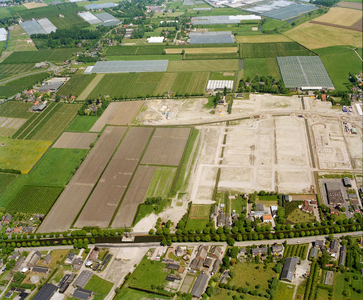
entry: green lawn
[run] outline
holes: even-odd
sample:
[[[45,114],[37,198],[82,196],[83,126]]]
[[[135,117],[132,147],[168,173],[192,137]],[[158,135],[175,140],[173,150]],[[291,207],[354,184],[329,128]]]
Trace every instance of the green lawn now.
[[[248,206],[245,204],[244,205],[245,200],[242,200],[241,197],[238,197],[238,199],[232,199],[231,202],[231,207],[232,211],[235,210],[237,214],[241,214],[242,210],[243,205],[244,206]]]
[[[211,205],[197,205],[193,204],[191,208],[190,218],[207,218],[209,219]]]
[[[157,295],[140,291],[132,289],[127,287],[123,287],[121,290],[121,292],[116,295],[114,299],[115,300],[142,300],[147,298],[170,299],[169,297],[165,297],[160,295]]]
[[[188,219],[185,229],[189,231],[190,230],[198,230],[202,231],[206,226],[209,222],[209,219]]]
[[[139,264],[126,283],[126,286],[130,286],[146,290],[153,291],[152,287],[165,286],[166,282],[165,279],[169,272],[164,271],[166,264],[159,262],[150,260],[145,256]]]
[[[266,20],[261,27],[262,31],[272,31],[281,27],[287,23],[284,21],[268,18]]]
[[[20,191],[22,187],[27,185],[42,186],[64,187],[76,171],[76,167],[81,163],[81,159],[85,157],[88,151],[83,149],[62,149],[52,148],[45,154],[43,158],[36,166],[30,174],[25,175],[21,174],[16,180],[12,182],[0,198],[0,207],[6,207],[16,194]],[[35,143],[32,141],[23,141],[26,142],[30,142]]]
[[[16,179],[18,175],[16,174],[4,173],[0,173],[0,196],[1,196],[9,185]]]
[[[267,195],[265,196],[258,196],[258,199],[261,201],[278,201],[278,197],[275,195]]]
[[[234,80],[235,78],[234,72],[227,72],[229,73],[222,72],[212,72],[211,71],[209,80]],[[232,73],[233,73],[233,75],[229,75]]]
[[[105,280],[101,278],[94,274],[88,282],[85,287],[85,289],[92,291],[98,294],[105,295],[107,295],[110,291],[113,286],[113,283]]]
[[[81,116],[77,115],[76,117],[69,126],[68,125],[67,131],[89,131],[97,120],[99,119],[99,116]]]
[[[349,72],[356,73],[362,72],[362,63],[357,55],[354,51],[350,50],[348,46],[336,46],[332,47],[328,47],[314,50],[321,58],[324,65],[331,78],[336,89],[344,91],[348,89],[343,84],[348,82],[349,78]]]
[[[282,300],[291,300],[292,298],[295,286],[296,285],[292,285],[284,283],[280,281],[279,281],[275,295],[275,299]]]
[[[363,295],[353,291],[349,286],[349,282],[345,281],[345,277],[344,274],[339,273],[335,273],[334,281],[334,285],[333,300],[361,300]],[[351,282],[354,287],[362,289],[363,285],[363,280],[361,276],[359,274],[359,280],[355,280],[351,277]],[[345,289],[350,290],[351,294],[350,297],[346,297],[342,294],[344,290]],[[346,275],[352,277],[352,274],[347,273],[349,274]]]
[[[319,288],[318,287],[317,292],[315,300],[324,300],[329,299],[329,291],[321,288]]]
[[[304,212],[297,208],[292,213],[288,215],[287,220],[288,221],[294,223],[294,224],[299,223],[305,223],[314,222],[316,219],[313,213],[311,214]]]
[[[162,199],[159,205],[149,205],[141,204],[139,205],[139,209],[134,222],[134,225],[138,223],[140,220],[154,212],[155,214],[159,214],[161,212],[166,208],[170,206],[171,202],[171,200],[169,199],[164,199],[166,198]]]

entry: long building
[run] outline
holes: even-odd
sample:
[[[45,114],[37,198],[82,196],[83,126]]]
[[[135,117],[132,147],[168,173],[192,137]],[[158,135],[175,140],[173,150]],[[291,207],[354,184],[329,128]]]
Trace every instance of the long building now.
[[[294,277],[295,268],[297,264],[300,260],[299,257],[288,257],[287,259],[286,257],[285,263],[283,267],[283,269],[281,273],[280,280],[282,280],[292,282]]]
[[[208,278],[209,278],[207,274],[200,274],[197,279],[192,289],[191,293],[193,297],[201,297],[201,296],[205,289],[208,282]]]

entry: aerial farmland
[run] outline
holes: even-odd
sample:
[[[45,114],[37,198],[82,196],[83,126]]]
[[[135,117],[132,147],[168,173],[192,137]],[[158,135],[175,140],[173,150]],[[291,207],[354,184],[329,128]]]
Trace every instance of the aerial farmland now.
[[[358,300],[363,290],[361,276],[363,209],[363,96],[362,3],[336,0],[293,1],[285,0],[259,2],[252,0],[117,1],[49,0],[21,2],[2,0],[0,8],[0,237],[0,298],[13,300],[82,300],[201,299]]]

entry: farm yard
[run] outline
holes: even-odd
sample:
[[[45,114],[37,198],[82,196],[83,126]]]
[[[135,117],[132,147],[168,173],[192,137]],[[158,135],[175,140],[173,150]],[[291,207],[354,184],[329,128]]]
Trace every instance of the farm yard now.
[[[152,128],[138,128],[134,127],[129,129],[120,145],[107,166],[86,204],[82,210],[75,224],[76,227],[81,228],[85,226],[98,226],[103,228],[108,227],[112,217],[125,191],[138,164],[141,155],[146,145],[153,130]],[[150,178],[146,183],[146,189],[143,193],[141,187],[139,192],[142,196],[142,202],[153,174],[154,169],[151,173],[147,172]],[[132,209],[125,209],[126,216],[131,216],[131,223],[136,210],[132,214]],[[93,214],[95,210],[99,210],[97,214]],[[126,222],[122,221],[121,227]],[[128,193],[132,192],[129,187]],[[135,197],[135,201],[140,200]],[[132,182],[137,178],[135,177]]]
[[[6,208],[9,211],[38,214],[47,214],[50,209],[62,191],[63,188],[59,187],[28,186],[24,186],[19,192],[12,200]]]
[[[91,150],[82,164],[66,187],[61,195],[38,230],[40,232],[62,231],[69,229],[94,186],[124,134],[126,132],[126,128],[108,126],[103,132],[97,143]]]

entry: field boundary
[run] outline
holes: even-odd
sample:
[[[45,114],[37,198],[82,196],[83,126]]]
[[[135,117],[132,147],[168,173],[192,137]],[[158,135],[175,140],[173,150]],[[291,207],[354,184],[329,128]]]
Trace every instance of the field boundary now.
[[[349,30],[361,32],[361,30],[356,29],[350,26],[351,27],[341,25],[333,24],[325,22],[315,21],[313,20],[308,23],[310,23],[322,25],[327,26],[339,28]]]
[[[105,74],[97,74],[87,86],[81,93],[77,98],[77,101],[82,101],[86,100],[86,99],[92,92],[95,88],[100,82],[103,78]],[[93,89],[90,89],[91,88]]]

